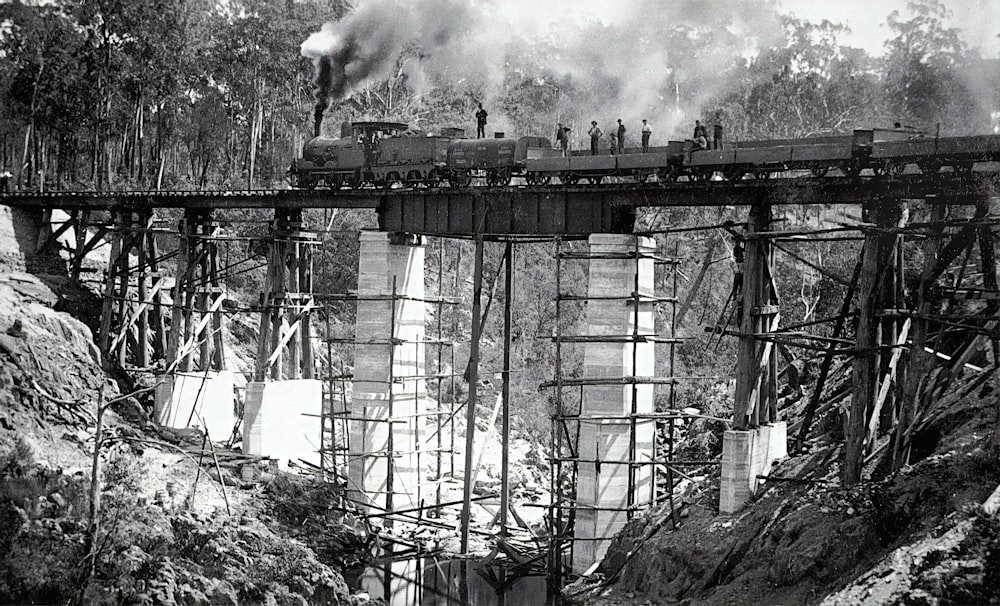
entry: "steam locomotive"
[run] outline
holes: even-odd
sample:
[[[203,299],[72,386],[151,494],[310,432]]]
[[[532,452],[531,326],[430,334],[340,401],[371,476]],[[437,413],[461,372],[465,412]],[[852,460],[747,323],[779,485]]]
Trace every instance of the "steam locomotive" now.
[[[641,183],[655,178],[660,184],[681,180],[706,181],[717,175],[732,182],[750,176],[761,180],[792,171],[807,171],[819,178],[834,170],[853,178],[867,170],[876,175],[899,175],[911,164],[927,175],[946,169],[959,173],[970,173],[975,162],[1000,161],[1000,136],[934,137],[910,128],[856,129],[853,134],[778,140],[756,140],[727,143],[724,149],[695,149],[693,141],[672,141],[644,152],[633,147],[620,154],[591,155],[589,151],[575,151],[564,157],[545,137],[529,136],[508,139],[498,132],[495,139],[465,139],[461,129],[446,129],[436,136],[411,130],[404,123],[373,121],[342,123],[340,138],[316,137],[305,143],[302,157],[294,160],[288,174],[292,187],[312,189],[321,184],[335,189],[370,186],[388,188],[398,185],[411,187],[470,186],[475,179],[491,186],[509,185],[516,176],[529,185],[576,184],[583,180],[595,185],[610,177]]]

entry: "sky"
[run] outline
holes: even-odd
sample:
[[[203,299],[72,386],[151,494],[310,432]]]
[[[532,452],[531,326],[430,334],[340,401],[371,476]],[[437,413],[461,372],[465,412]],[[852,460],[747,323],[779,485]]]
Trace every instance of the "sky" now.
[[[852,31],[841,40],[846,45],[862,48],[874,57],[885,53],[884,42],[891,35],[885,25],[886,17],[895,9],[906,15],[906,0],[775,0],[780,13],[818,23],[825,19],[847,25]],[[610,23],[630,11],[624,10],[631,0],[495,0],[494,8],[512,14],[532,14],[541,22],[551,22],[561,19],[596,19]],[[942,0],[952,14],[948,24],[961,30],[964,41],[971,47],[979,47],[984,57],[995,58],[1000,55],[1000,0]],[[666,3],[674,0],[662,0]]]
[[[894,9],[906,16],[906,0],[778,0],[779,12],[814,22],[825,19],[846,24],[853,31],[842,40],[845,45],[863,48],[872,56],[884,55],[884,41],[891,36],[885,24],[886,18]],[[978,47],[986,58],[1000,57],[1000,11],[1000,0],[944,0],[943,4],[953,13],[947,25],[961,29],[963,40],[972,48]]]

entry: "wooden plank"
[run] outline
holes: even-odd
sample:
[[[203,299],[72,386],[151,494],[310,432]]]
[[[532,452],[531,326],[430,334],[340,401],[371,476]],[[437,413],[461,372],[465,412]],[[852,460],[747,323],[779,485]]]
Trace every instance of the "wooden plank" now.
[[[112,351],[108,346],[110,342],[110,333],[114,303],[115,284],[118,276],[122,253],[121,214],[115,213],[115,223],[118,228],[112,236],[112,248],[107,273],[105,279],[104,298],[102,304],[101,324],[99,330],[99,343],[101,354],[107,358]]]
[[[759,204],[752,207],[748,221],[746,246],[743,269],[742,311],[739,342],[737,352],[736,393],[735,395],[733,429],[747,429],[756,403],[751,400],[759,371],[759,361],[757,357],[757,341],[753,335],[760,328],[755,325],[754,307],[758,307],[762,304],[763,275],[765,262],[764,255],[764,242],[757,238],[752,237],[755,233],[766,230],[770,221],[770,207],[765,204]]]
[[[165,279],[161,278],[155,282],[146,299],[141,299],[138,307],[130,314],[127,322],[117,332],[115,338],[109,347],[113,351],[124,340],[125,334],[133,328],[140,320],[142,314],[151,308],[153,304],[153,296],[159,293],[165,283]]]
[[[185,283],[190,277],[190,255],[191,241],[189,236],[190,224],[187,216],[181,220],[180,227],[178,257],[176,267],[176,274],[172,297],[173,304],[167,349],[165,353],[165,358],[169,366],[174,366],[181,339],[182,330]]]
[[[303,320],[312,310],[317,308],[313,302],[309,301],[303,310],[298,313],[288,329],[281,337],[276,346],[272,349],[271,353],[266,362],[268,367],[276,363],[281,356],[282,351],[292,338],[299,330]]]
[[[891,258],[896,235],[891,230],[882,229],[866,234],[863,252],[863,264],[859,288],[858,324],[856,330],[856,352],[852,371],[853,389],[851,404],[845,430],[845,448],[842,478],[845,485],[850,486],[858,483],[861,479],[865,438],[868,425],[868,415],[876,398],[877,382],[876,353],[877,349],[875,313],[880,307],[885,268],[894,268]],[[891,228],[897,223],[900,210],[898,203],[883,201],[873,205],[869,209],[877,226],[881,228]]]
[[[941,247],[946,210],[944,206],[936,205],[931,208],[929,233],[924,245],[924,265],[917,291],[917,303],[912,326],[913,336],[902,400],[900,404],[900,414],[893,440],[893,469],[898,470],[909,460],[909,439],[906,434],[916,415],[919,405],[921,384],[932,365],[932,357],[925,351],[927,342],[928,324],[926,317],[930,308],[930,291],[940,272],[938,268],[938,253]]]
[[[769,367],[775,358],[774,353],[774,343],[768,340],[764,345],[760,356],[756,379],[750,394],[749,399],[750,403],[758,408],[762,408],[763,398],[759,398],[767,391],[766,381],[769,373]],[[780,322],[780,314],[777,314],[770,319],[768,332],[772,332],[776,331]],[[764,418],[763,423],[772,421],[773,419]],[[757,414],[758,424],[761,422],[761,415]]]
[[[261,381],[265,380],[267,367],[266,362],[269,351],[267,344],[270,340],[271,321],[270,316],[274,304],[271,293],[274,287],[274,275],[273,271],[276,242],[272,236],[268,244],[268,264],[262,291],[262,296],[258,336],[257,351],[254,370],[254,381]]]
[[[165,372],[169,374],[175,370],[178,366],[183,364],[183,360],[193,352],[195,348],[199,344],[195,336],[200,334],[205,328],[212,318],[212,312],[216,311],[222,306],[223,298],[218,298],[207,311],[195,326],[191,334],[185,342],[179,348],[178,354],[173,363],[169,366]]]
[[[894,348],[888,366],[888,371],[882,382],[871,413],[865,440],[866,448],[877,438],[876,434],[880,420],[880,413],[888,395],[890,389],[896,381],[898,363],[903,352],[911,324],[911,319],[907,319],[904,323],[894,344]]]

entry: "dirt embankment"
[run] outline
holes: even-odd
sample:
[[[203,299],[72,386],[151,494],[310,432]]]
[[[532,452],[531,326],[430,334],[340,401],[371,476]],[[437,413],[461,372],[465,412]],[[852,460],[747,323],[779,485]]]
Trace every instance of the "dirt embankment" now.
[[[352,604],[361,600],[351,596],[336,565],[346,558],[344,548],[356,548],[349,530],[330,522],[333,531],[312,533],[324,550],[322,561],[306,543],[292,537],[288,526],[312,515],[307,505],[288,510],[285,498],[317,493],[330,500],[326,487],[310,487],[300,479],[288,478],[243,490],[230,485],[226,493],[189,451],[202,447],[200,437],[160,432],[149,422],[149,394],[121,400],[104,415],[105,439],[100,448],[100,514],[96,533],[90,541],[89,521],[92,453],[95,447],[95,410],[102,384],[106,400],[118,396],[120,388],[102,370],[90,327],[58,309],[100,311],[98,301],[63,277],[23,273],[23,256],[11,255],[0,277],[0,603],[132,603],[193,604],[281,603]],[[321,527],[315,519],[309,519],[309,528]]]
[[[771,482],[766,492],[738,516],[731,518],[717,515],[717,491],[705,491],[687,505],[674,530],[666,508],[634,521],[613,545],[599,573],[616,582],[589,591],[578,598],[588,604],[664,603],[707,604],[895,604],[1000,603],[1000,522],[980,507],[1000,481],[1000,460],[990,441],[996,419],[996,394],[987,389],[943,402],[916,438],[924,458],[893,476],[845,490],[837,482],[840,447],[831,443],[782,463],[771,475],[803,481]],[[884,464],[872,461],[876,473]]]

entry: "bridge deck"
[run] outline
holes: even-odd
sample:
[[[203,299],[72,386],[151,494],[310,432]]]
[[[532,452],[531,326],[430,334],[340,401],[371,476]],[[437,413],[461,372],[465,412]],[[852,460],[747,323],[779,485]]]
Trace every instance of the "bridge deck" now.
[[[892,177],[800,177],[760,180],[658,183],[610,183],[594,186],[527,186],[415,189],[195,191],[146,192],[19,192],[0,195],[0,203],[14,207],[34,209],[140,210],[166,208],[218,210],[233,209],[281,209],[290,210],[315,208],[371,209],[378,211],[380,228],[387,231],[466,236],[478,233],[521,235],[583,235],[600,232],[630,232],[636,207],[747,206],[764,201],[774,204],[859,204],[879,199],[920,199],[958,205],[969,204],[1000,192],[1000,171],[992,170],[965,175],[944,172],[936,175],[911,174]]]

